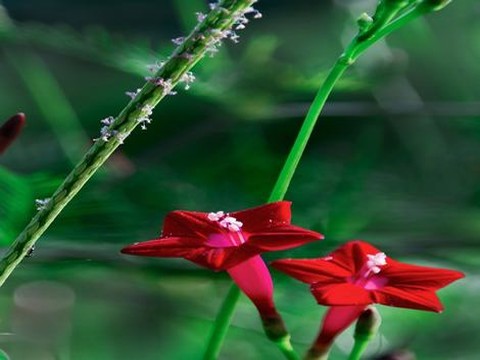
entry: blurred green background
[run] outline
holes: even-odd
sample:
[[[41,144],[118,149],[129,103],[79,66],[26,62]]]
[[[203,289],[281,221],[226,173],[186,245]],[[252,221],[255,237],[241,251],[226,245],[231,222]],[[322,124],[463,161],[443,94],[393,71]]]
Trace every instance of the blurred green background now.
[[[265,202],[315,92],[344,45],[355,32],[355,17],[374,8],[374,1],[259,1],[263,19],[253,21],[241,34],[240,44],[225,43],[217,57],[205,59],[195,70],[196,80],[191,89],[162,101],[147,132],[137,131],[66,209],[39,242],[32,257],[26,259],[0,291],[0,347],[13,359],[200,359],[214,317],[230,283],[227,276],[200,269],[184,260],[144,259],[119,255],[121,246],[158,236],[165,213],[174,209],[211,210],[238,210]],[[478,359],[479,346],[480,234],[480,28],[480,5],[474,0],[456,1],[443,10],[409,25],[372,49],[341,80],[325,109],[286,197],[293,203],[294,223],[326,234],[326,240],[287,252],[265,255],[266,259],[321,256],[349,239],[359,238],[369,241],[394,258],[409,262],[461,269],[468,277],[439,293],[447,309],[441,315],[379,306],[384,320],[380,334],[368,350],[372,359],[393,349],[407,348],[420,359]],[[186,34],[196,22],[195,11],[206,11],[207,3],[201,0],[117,1],[4,0],[0,13],[0,120],[22,110],[29,121],[20,139],[0,159],[0,246],[7,247],[35,212],[34,199],[48,197],[99,133],[100,119],[117,114],[128,102],[124,93],[141,86],[149,65],[166,58],[173,47],[169,39]],[[275,272],[276,298],[298,350],[305,351],[317,331],[324,308],[316,305],[306,286]],[[275,359],[280,353],[264,338],[254,307],[243,297],[220,358],[225,359]],[[331,359],[344,359],[352,344],[350,331],[339,338]]]

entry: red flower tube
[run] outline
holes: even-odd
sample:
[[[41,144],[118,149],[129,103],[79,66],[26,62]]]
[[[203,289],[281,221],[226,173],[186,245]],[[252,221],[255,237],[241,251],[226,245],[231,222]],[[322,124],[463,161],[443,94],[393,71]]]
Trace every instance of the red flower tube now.
[[[20,133],[25,123],[25,115],[22,113],[18,113],[6,121],[0,128],[0,154],[2,154],[17,137]]]
[[[218,271],[226,270],[239,287],[252,301],[258,309],[268,335],[273,338],[281,337],[284,330],[282,322],[273,302],[273,285],[270,273],[260,254],[264,252],[289,249],[324,237],[319,233],[291,225],[291,202],[281,201],[241,211],[228,213],[222,211],[214,212],[173,211],[166,216],[161,237],[156,239],[130,245],[120,250],[126,254],[157,257],[182,257],[202,266]]]
[[[328,350],[336,336],[348,327],[363,311],[367,305],[376,303],[391,306],[430,311],[439,312],[443,309],[435,291],[465,276],[460,271],[413,265],[402,263],[388,257],[382,252],[368,243],[360,241],[352,241],[341,247],[326,257],[313,259],[289,259],[279,260],[272,263],[273,267],[299,280],[309,284],[312,293],[319,304],[331,306],[324,317],[322,330],[310,352],[319,354]]]

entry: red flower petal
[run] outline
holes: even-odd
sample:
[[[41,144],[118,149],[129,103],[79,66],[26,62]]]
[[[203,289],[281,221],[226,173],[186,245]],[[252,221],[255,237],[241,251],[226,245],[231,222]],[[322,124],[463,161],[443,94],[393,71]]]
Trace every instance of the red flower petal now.
[[[291,223],[291,202],[285,201],[281,201],[272,203],[241,211],[230,213],[230,215],[243,223],[242,230],[250,233],[254,233],[260,231],[264,231],[267,229],[278,226],[287,225]]]
[[[270,230],[260,230],[252,234],[248,238],[248,245],[257,249],[262,252],[267,251],[276,251],[288,249],[299,246],[309,242],[324,239],[323,235],[313,231],[291,225],[284,225],[273,228]]]
[[[13,116],[3,124],[0,128],[0,154],[4,152],[7,148],[17,137],[20,133],[25,123],[25,116],[22,112]]]
[[[265,263],[261,257],[257,255],[227,270],[231,277],[238,286],[252,301],[262,315],[263,316],[270,316],[277,315],[273,301],[273,282],[269,271]]]
[[[227,270],[241,263],[258,254],[259,253],[253,253],[248,249],[239,247],[215,248],[201,247],[191,251],[183,257],[201,266],[209,268],[215,271]]]
[[[368,243],[361,241],[357,240],[355,241],[351,241],[342,246],[329,255],[332,257],[332,262],[349,270],[353,274],[359,271],[363,266],[367,260],[367,255],[373,255],[382,252]]]
[[[218,248],[212,248],[204,245],[201,239],[184,237],[172,237],[168,238],[161,238],[138,243],[127,246],[121,250],[122,253],[131,255],[155,257],[182,257],[191,261],[201,266],[209,268],[215,271],[225,270],[238,264],[257,254],[248,249],[243,249],[240,247]]]
[[[464,277],[465,275],[458,271],[446,269],[412,265],[403,263],[390,259],[388,259],[386,267],[382,269],[382,275],[387,277],[389,286],[408,287],[415,287],[434,290],[442,288],[454,281]]]
[[[154,257],[184,257],[189,254],[192,250],[197,248],[201,243],[198,239],[194,238],[178,237],[171,237],[169,238],[162,238],[136,243],[125,247],[120,251],[125,254]]]
[[[314,284],[311,286],[311,290],[316,299],[319,304],[340,306],[347,305],[367,305],[373,303],[370,292],[359,286],[348,283],[337,283],[335,284]]]
[[[177,210],[179,211],[173,211],[167,214],[163,228],[163,236],[190,237],[196,237],[206,240],[210,234],[222,232],[217,223],[211,221],[207,218],[208,214],[203,212],[183,211]]]
[[[338,281],[342,282],[352,275],[350,272],[334,263],[330,261],[321,258],[317,259],[284,259],[271,262],[271,266],[303,282],[311,284],[319,282],[324,283],[337,283]]]
[[[389,286],[383,288],[372,292],[375,302],[381,304],[390,306],[438,312],[443,311],[443,307],[434,291],[421,289],[409,288],[403,288],[405,289]]]
[[[328,309],[323,319],[322,328],[318,337],[315,343],[321,347],[321,344],[330,344],[334,339],[337,336],[352,324],[360,315],[365,309],[365,305],[355,305],[351,306],[333,306]]]

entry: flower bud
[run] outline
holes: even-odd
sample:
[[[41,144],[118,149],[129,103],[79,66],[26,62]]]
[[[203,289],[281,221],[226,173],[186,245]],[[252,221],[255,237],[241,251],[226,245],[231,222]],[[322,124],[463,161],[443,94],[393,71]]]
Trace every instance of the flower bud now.
[[[4,152],[8,147],[17,137],[20,133],[25,123],[25,115],[22,113],[18,113],[6,121],[0,128],[0,154]]]

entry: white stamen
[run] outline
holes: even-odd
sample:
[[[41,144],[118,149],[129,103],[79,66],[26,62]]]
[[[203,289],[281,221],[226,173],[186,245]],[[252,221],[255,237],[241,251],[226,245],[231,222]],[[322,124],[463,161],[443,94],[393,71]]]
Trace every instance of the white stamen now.
[[[386,254],[382,252],[381,252],[374,255],[370,255],[370,254],[367,255],[368,261],[372,263],[372,265],[377,265],[382,266],[387,264],[386,261]]]
[[[216,212],[210,212],[207,216],[207,218],[211,221],[218,221],[225,216],[225,213],[222,211],[218,211]]]
[[[375,274],[377,274],[381,271],[380,267],[385,265],[387,264],[386,259],[386,254],[382,252],[373,255],[368,254],[367,257],[366,267],[368,268],[369,272],[371,272]]]
[[[228,230],[236,232],[240,231],[242,226],[243,226],[243,223],[239,221],[236,218],[228,216],[222,220],[220,221],[220,225],[223,227],[227,228]]]

